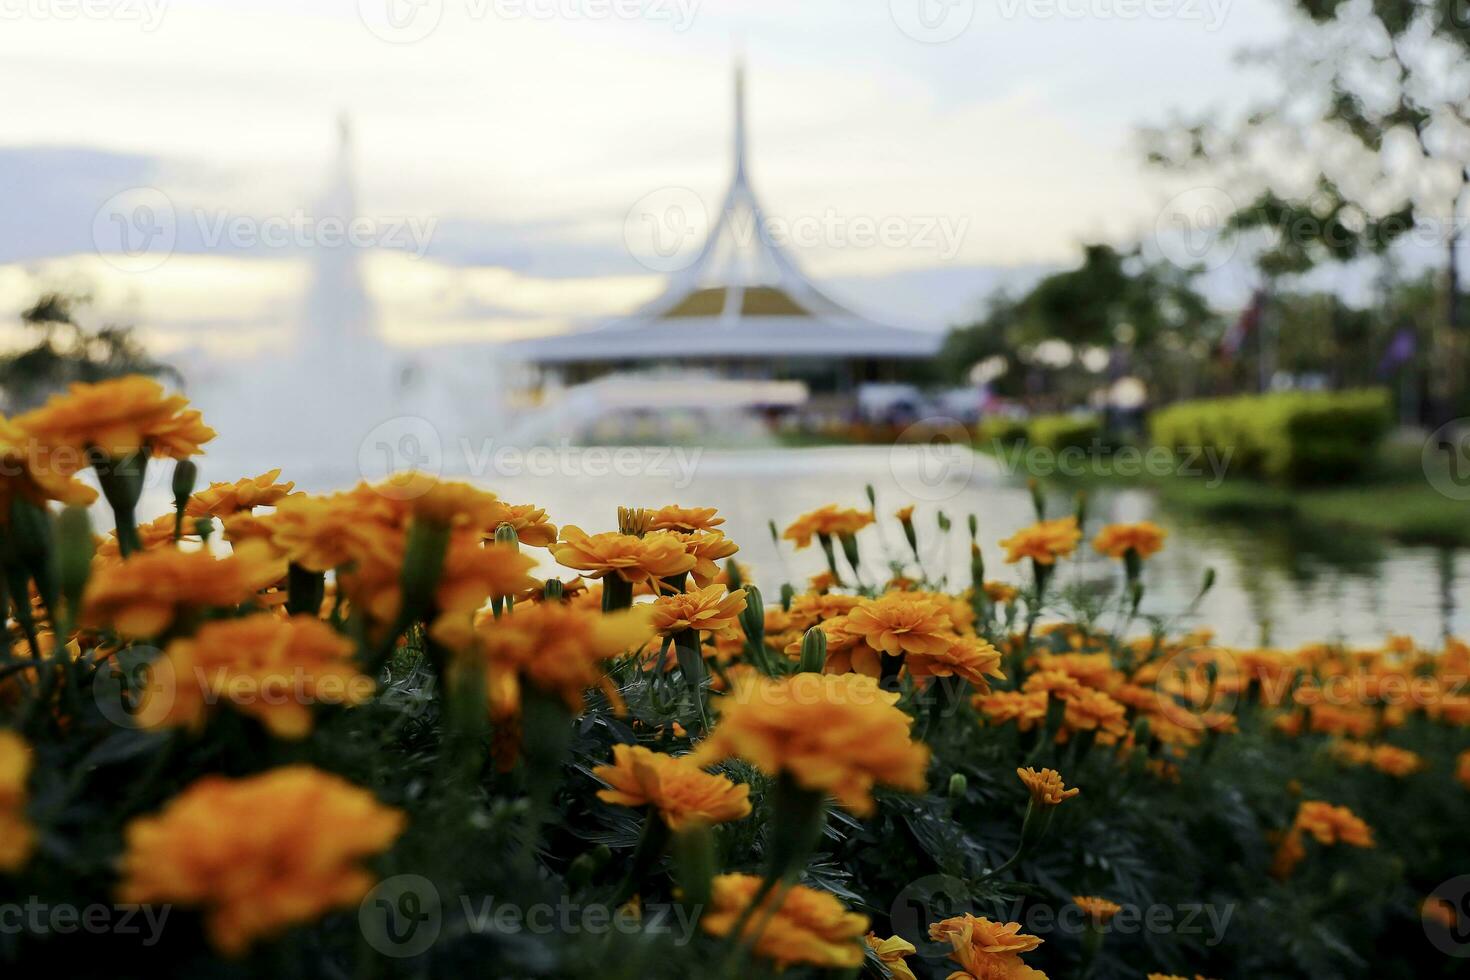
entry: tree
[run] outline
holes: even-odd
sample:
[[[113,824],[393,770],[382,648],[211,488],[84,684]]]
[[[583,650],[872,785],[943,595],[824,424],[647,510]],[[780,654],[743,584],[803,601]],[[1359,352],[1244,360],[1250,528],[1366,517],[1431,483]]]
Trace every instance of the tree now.
[[[168,377],[176,383],[183,383],[175,368],[154,359],[134,336],[134,327],[110,324],[93,329],[78,322],[76,311],[91,301],[84,295],[48,291],[20,315],[24,325],[41,336],[33,347],[0,355],[0,387],[8,413],[15,413],[37,406],[49,395],[75,381],[92,382],[132,374]]]
[[[1298,18],[1287,40],[1253,59],[1275,69],[1280,85],[1277,94],[1236,121],[1221,125],[1198,122],[1148,133],[1148,158],[1157,163],[1216,170],[1244,187],[1248,202],[1229,219],[1230,232],[1267,231],[1257,263],[1268,283],[1326,261],[1341,262],[1384,252],[1407,233],[1430,233],[1443,249],[1443,314],[1441,328],[1434,331],[1436,413],[1454,415],[1463,396],[1464,352],[1458,262],[1463,236],[1459,222],[1470,192],[1470,17],[1462,0],[1286,0]]]
[[[1156,399],[1168,400],[1187,392],[1197,373],[1196,368],[1219,329],[1219,320],[1193,285],[1195,273],[1168,264],[1146,262],[1137,248],[1123,252],[1108,244],[1088,244],[1079,267],[1047,276],[1022,297],[994,296],[981,320],[950,332],[941,357],[959,379],[977,363],[998,356],[1027,367],[1026,372],[1010,371],[995,384],[998,390],[1012,395],[1044,393],[1074,405],[1099,386],[1104,370],[1113,377],[1132,374],[1143,379]]]

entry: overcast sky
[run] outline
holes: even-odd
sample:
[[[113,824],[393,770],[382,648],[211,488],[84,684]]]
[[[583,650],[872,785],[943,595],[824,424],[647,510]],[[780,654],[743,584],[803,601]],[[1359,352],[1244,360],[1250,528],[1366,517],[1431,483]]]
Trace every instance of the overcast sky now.
[[[322,248],[321,200],[331,184],[340,113],[351,118],[360,213],[376,220],[364,250],[364,274],[387,337],[404,344],[543,333],[624,311],[659,289],[660,272],[638,239],[640,210],[681,193],[716,207],[730,171],[731,65],[737,49],[746,55],[753,177],[769,211],[792,229],[799,262],[840,296],[878,317],[938,326],[965,315],[992,287],[1074,259],[1081,241],[1147,236],[1176,186],[1141,165],[1134,131],[1173,112],[1238,105],[1249,92],[1234,53],[1279,35],[1283,22],[1275,0],[360,0],[0,0],[0,193],[0,314],[7,322],[39,287],[69,282],[93,289],[105,310],[138,319],[161,347],[245,348],[278,341],[298,318],[314,248]],[[144,233],[167,210],[171,235],[117,256],[118,236]],[[874,244],[862,232],[881,227],[889,232]]]

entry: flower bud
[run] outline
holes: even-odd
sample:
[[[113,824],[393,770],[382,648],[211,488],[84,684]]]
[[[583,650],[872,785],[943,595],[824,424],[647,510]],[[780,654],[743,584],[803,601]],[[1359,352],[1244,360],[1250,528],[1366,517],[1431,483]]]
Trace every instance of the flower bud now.
[[[825,632],[819,627],[815,626],[808,629],[803,637],[799,668],[801,672],[820,673],[824,670],[827,657],[827,638]]]
[[[412,621],[423,617],[428,611],[439,583],[448,546],[449,534],[448,528],[427,522],[414,520],[409,527],[400,580],[403,596],[403,616],[406,621]]]
[[[967,779],[963,773],[955,772],[950,778],[948,786],[948,794],[951,799],[959,799],[964,797],[967,791]]]
[[[759,649],[764,646],[764,619],[765,615],[762,595],[757,587],[749,585],[746,589],[746,606],[740,615],[741,625],[748,641]]]
[[[703,908],[709,905],[713,879],[718,869],[714,835],[710,827],[696,822],[673,837],[673,862],[683,901],[694,908]]]
[[[565,587],[563,582],[558,579],[549,579],[544,583],[543,590],[543,595],[546,600],[551,601],[561,601],[564,597]]]
[[[510,523],[502,523],[496,527],[494,534],[494,542],[498,545],[508,545],[519,551],[519,539],[515,528]]]
[[[176,508],[182,512],[197,483],[198,470],[197,465],[191,460],[185,459],[177,462],[172,476],[171,487]]]
[[[88,510],[80,506],[68,506],[57,516],[55,523],[55,550],[56,576],[58,587],[72,610],[76,610],[89,577],[95,548]]]

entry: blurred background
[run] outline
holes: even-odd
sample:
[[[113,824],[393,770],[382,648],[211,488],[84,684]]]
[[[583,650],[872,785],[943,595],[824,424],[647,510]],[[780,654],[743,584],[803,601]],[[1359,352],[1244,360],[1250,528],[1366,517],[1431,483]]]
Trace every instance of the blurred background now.
[[[968,547],[937,530],[974,512],[994,574],[1004,571],[992,543],[1031,517],[1027,479],[1038,479],[1053,515],[1071,510],[1080,491],[1094,519],[1158,519],[1172,544],[1149,568],[1151,602],[1161,616],[1189,613],[1239,644],[1411,634],[1424,644],[1465,626],[1470,463],[1459,420],[1470,414],[1460,245],[1470,158],[1470,16],[1457,0],[810,0],[322,0],[0,0],[0,89],[9,94],[0,133],[0,389],[7,414],[29,409],[69,382],[143,370],[185,389],[219,431],[203,472],[220,481],[280,466],[305,489],[340,487],[411,466],[478,481],[569,523],[606,527],[617,504],[719,505],[756,573],[798,579],[817,565],[779,556],[765,528],[831,499],[860,505],[871,483],[884,510],[916,502],[933,566],[964,574]],[[1079,591],[1117,571],[1099,559],[1080,564]],[[1207,567],[1219,581],[1197,610],[1189,606]]]

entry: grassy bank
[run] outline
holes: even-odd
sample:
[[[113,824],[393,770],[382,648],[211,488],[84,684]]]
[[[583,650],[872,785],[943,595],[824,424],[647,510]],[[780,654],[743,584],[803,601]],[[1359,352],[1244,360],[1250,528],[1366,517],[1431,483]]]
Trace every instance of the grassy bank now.
[[[1157,492],[1164,506],[1220,517],[1289,519],[1376,535],[1408,543],[1470,546],[1470,502],[1452,499],[1435,488],[1423,466],[1418,441],[1402,440],[1389,443],[1358,479],[1350,483],[1290,487],[1241,478],[1212,479],[1207,476],[1163,475],[1118,476],[1105,467],[1090,467],[1084,475],[1064,475],[1047,466],[1037,466],[1027,453],[1017,453],[1007,458],[1019,464],[1020,471],[1054,485],[1082,489],[1092,486],[1145,486]],[[980,445],[976,449],[994,454],[996,447]]]

